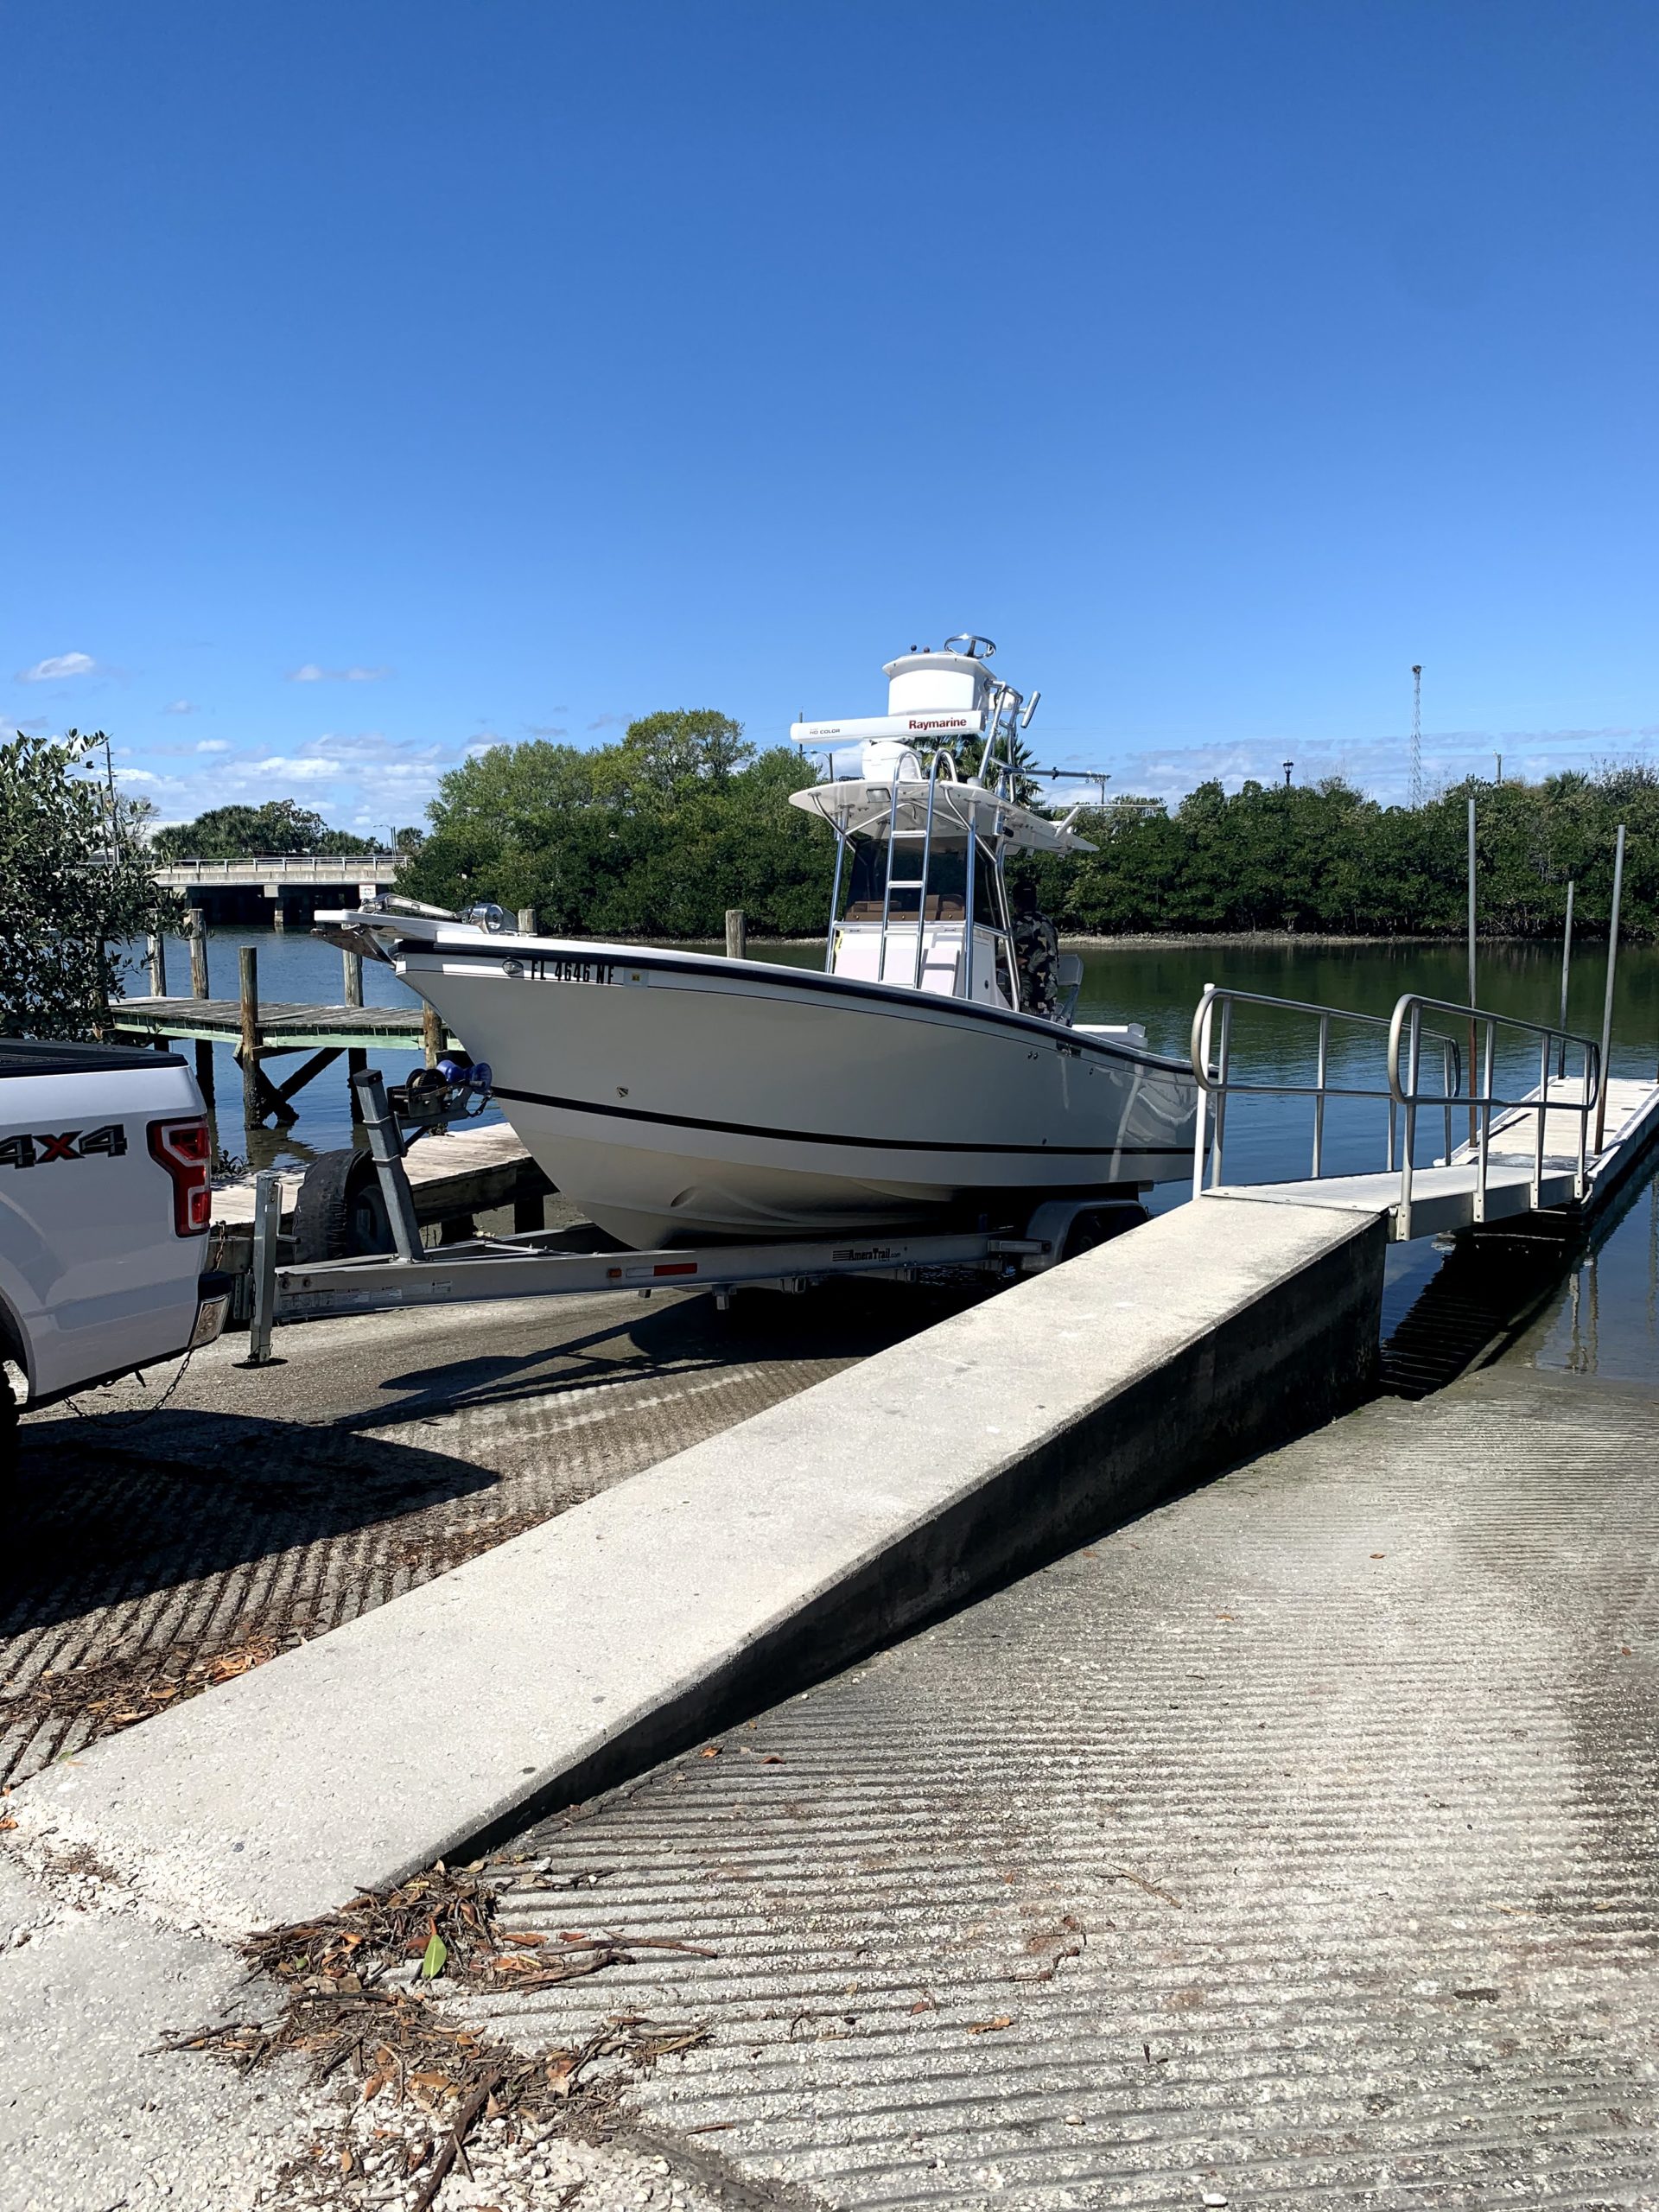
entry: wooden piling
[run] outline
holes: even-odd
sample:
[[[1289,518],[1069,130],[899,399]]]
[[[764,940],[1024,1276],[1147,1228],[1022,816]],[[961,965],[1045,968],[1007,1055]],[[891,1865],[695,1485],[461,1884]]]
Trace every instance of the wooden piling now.
[[[735,959],[746,958],[747,935],[746,913],[741,908],[726,910],[725,931],[727,957]]]
[[[264,1118],[260,1107],[258,1073],[258,1001],[257,949],[250,945],[238,948],[240,1017],[240,1043],[238,1055],[241,1066],[245,1122],[248,1128],[261,1126]]]
[[[191,969],[192,997],[205,1001],[209,995],[209,980],[204,914],[200,906],[188,909],[186,934]],[[206,1106],[211,1110],[215,1102],[213,1047],[210,1039],[196,1039],[194,1046],[195,1071],[198,1088]]]
[[[522,907],[518,910],[517,921],[518,931],[520,934],[532,936],[537,934],[537,909],[533,906]]]
[[[443,1026],[435,1008],[429,1003],[423,1003],[422,1029],[425,1064],[429,1068],[435,1066],[444,1043]]]
[[[362,954],[342,949],[343,1002],[346,1007],[363,1007],[363,976],[364,964]]]
[[[160,997],[168,995],[165,938],[159,933],[152,933],[148,938],[147,949],[151,995]]]

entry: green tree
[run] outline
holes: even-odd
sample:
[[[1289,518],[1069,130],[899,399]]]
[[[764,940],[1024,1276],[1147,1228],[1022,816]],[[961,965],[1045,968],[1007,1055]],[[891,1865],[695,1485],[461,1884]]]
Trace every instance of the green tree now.
[[[105,744],[101,732],[85,738],[73,729],[59,740],[22,734],[0,746],[0,1024],[7,1034],[61,1038],[82,1037],[107,1031],[110,1001],[119,995],[125,966],[122,942],[175,924],[178,902],[156,887],[132,809],[102,782],[92,755]]]
[[[728,905],[744,905],[756,933],[792,934],[823,926],[833,847],[824,832],[787,803],[789,792],[812,780],[811,770],[791,747],[755,753],[732,718],[708,709],[658,713],[632,723],[619,744],[589,750],[540,741],[493,748],[445,775],[429,811],[433,829],[399,880],[412,895],[457,906],[486,896],[511,908],[535,905],[546,931],[608,938],[717,938]]]
[[[1659,937],[1659,777],[1629,765],[1532,784],[1463,785],[1419,809],[1384,807],[1338,778],[1289,788],[1252,782],[1231,795],[1217,781],[1200,785],[1174,808],[1126,797],[1080,811],[1077,825],[1098,849],[1073,860],[1023,855],[1012,864],[1065,929],[1109,933],[1281,931],[1376,936],[1459,934],[1464,927],[1466,799],[1477,799],[1479,918],[1485,932],[1535,938],[1560,932],[1568,877],[1577,881],[1576,925],[1589,937],[1606,927],[1615,825],[1629,825],[1623,926],[1632,937]],[[511,907],[535,904],[550,931],[589,936],[718,938],[726,906],[743,905],[755,934],[815,934],[823,927],[833,849],[824,830],[786,802],[812,776],[792,750],[752,751],[730,718],[708,711],[654,715],[632,726],[620,744],[591,751],[544,743],[496,747],[447,775],[430,810],[432,832],[401,880],[414,894],[457,906],[486,896]]]
[[[257,805],[232,804],[208,810],[193,821],[158,830],[152,842],[156,858],[165,861],[199,858],[229,858],[310,855],[360,855],[376,850],[373,842],[328,826],[319,814],[284,798]]]

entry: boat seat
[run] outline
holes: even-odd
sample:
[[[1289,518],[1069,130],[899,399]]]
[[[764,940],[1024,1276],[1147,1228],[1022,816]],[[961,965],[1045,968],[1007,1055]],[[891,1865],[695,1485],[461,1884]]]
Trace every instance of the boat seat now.
[[[846,933],[839,939],[834,970],[836,976],[861,981],[877,981],[880,976],[880,932],[874,931]],[[920,988],[931,993],[953,996],[957,991],[963,948],[960,938],[947,938],[944,941],[929,940],[925,948]],[[914,970],[915,934],[913,927],[890,929],[886,981],[910,985]]]
[[[930,894],[925,903],[925,918],[928,921],[963,919],[965,907],[960,894]],[[882,917],[881,899],[864,899],[849,904],[843,912],[842,920],[857,922],[880,922]],[[889,919],[914,920],[914,908],[908,905],[909,893],[899,893],[894,897]]]

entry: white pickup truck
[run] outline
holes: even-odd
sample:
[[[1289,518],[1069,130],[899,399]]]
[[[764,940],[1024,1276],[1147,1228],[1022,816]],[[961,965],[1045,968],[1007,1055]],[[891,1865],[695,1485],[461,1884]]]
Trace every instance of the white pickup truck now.
[[[30,1410],[84,1387],[162,1363],[219,1336],[229,1306],[229,1278],[202,1271],[212,1208],[210,1134],[192,1071],[178,1054],[99,1045],[0,1039],[0,1476],[15,1464],[20,1379]]]

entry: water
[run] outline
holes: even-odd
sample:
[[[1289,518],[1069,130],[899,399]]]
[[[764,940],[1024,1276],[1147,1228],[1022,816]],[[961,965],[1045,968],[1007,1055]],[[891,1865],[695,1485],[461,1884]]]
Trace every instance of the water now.
[[[1548,1309],[1523,1341],[1518,1356],[1535,1367],[1599,1375],[1615,1381],[1659,1383],[1659,1169],[1620,1199],[1611,1221],[1602,1224],[1590,1250],[1578,1260]]]
[[[1194,1008],[1206,982],[1386,1016],[1408,988],[1457,1001],[1467,988],[1464,951],[1446,944],[1299,945],[1281,942],[1263,945],[1128,943],[1084,948],[1079,1020],[1141,1020],[1153,1050],[1185,1059]],[[1600,1243],[1572,1268],[1554,1306],[1528,1338],[1526,1355],[1541,1363],[1641,1381],[1659,1378],[1659,1179],[1649,1179],[1599,1232]],[[244,1132],[238,1117],[239,1081],[229,1046],[215,1047],[220,1148],[258,1166],[302,1164],[321,1151],[353,1142],[342,1058],[300,1094],[295,1129]],[[262,998],[335,1003],[343,996],[340,953],[302,931],[283,933],[227,926],[208,930],[209,981],[215,995],[235,995],[238,947],[257,945]],[[1306,1099],[1236,1099],[1229,1108],[1226,1162],[1229,1177],[1250,1180],[1306,1175],[1310,1168],[1312,1104]],[[1613,1073],[1651,1079],[1659,1047],[1659,947],[1624,946],[1619,958],[1611,1058]],[[1560,952],[1530,945],[1481,946],[1478,985],[1483,1004],[1528,1019],[1554,1020],[1559,1008]],[[1239,1012],[1235,1035],[1236,1065],[1263,1080],[1311,1082],[1314,1066],[1314,1027],[1291,1017]],[[1325,1172],[1380,1167],[1386,1109],[1379,1103],[1334,1101],[1326,1112]],[[1590,946],[1574,963],[1568,1023],[1584,1033],[1599,1035],[1605,975],[1605,950]],[[1381,1032],[1334,1031],[1331,1064],[1357,1088],[1382,1083]],[[1386,1326],[1439,1265],[1440,1255],[1426,1242],[1391,1249]],[[417,1004],[388,966],[365,963],[365,998],[372,1004]],[[820,968],[822,946],[752,943],[752,957],[791,966]],[[189,990],[188,945],[168,939],[168,982],[175,994]],[[1420,1158],[1429,1159],[1442,1147],[1443,1123],[1431,1114],[1420,1132]],[[380,1055],[388,1078],[400,1080],[420,1061],[418,1053]],[[1535,1058],[1517,1052],[1507,1071],[1522,1090],[1536,1079]],[[1158,1210],[1182,1201],[1185,1186],[1171,1184],[1155,1194]],[[142,970],[130,988],[149,988]]]

